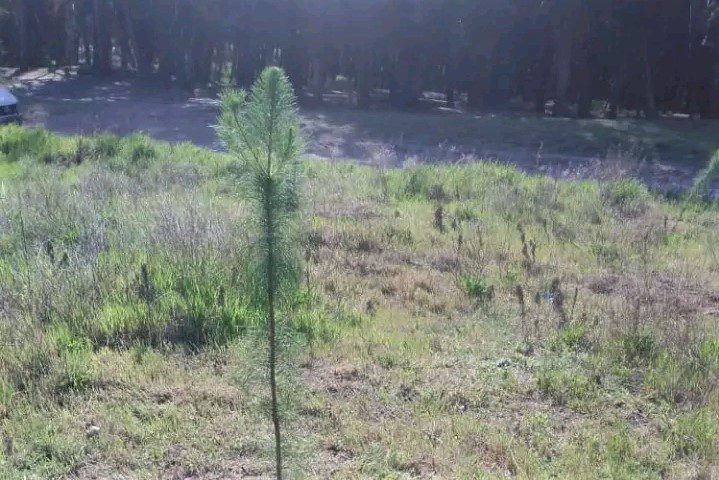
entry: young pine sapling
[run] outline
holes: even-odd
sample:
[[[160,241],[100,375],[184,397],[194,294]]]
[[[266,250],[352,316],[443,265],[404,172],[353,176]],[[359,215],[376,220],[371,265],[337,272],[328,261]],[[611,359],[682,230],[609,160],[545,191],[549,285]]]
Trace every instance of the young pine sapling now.
[[[218,128],[219,136],[231,154],[240,159],[241,191],[252,211],[251,219],[256,237],[254,257],[255,263],[252,277],[255,285],[255,299],[267,318],[269,374],[275,445],[276,477],[282,479],[282,449],[280,417],[277,387],[277,311],[282,301],[297,289],[300,273],[297,248],[293,241],[293,233],[298,224],[298,195],[299,155],[301,151],[301,141],[299,135],[299,122],[293,90],[284,72],[278,67],[270,67],[263,71],[249,92],[241,91],[228,91],[222,97],[222,107]]]

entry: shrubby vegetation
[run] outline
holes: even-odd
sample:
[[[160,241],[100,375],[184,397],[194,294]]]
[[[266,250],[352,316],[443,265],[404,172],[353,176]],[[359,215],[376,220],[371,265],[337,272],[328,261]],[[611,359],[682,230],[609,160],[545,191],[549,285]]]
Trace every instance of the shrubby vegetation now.
[[[306,261],[281,340],[286,353],[279,365],[280,396],[287,414],[285,453],[288,472],[316,478],[519,477],[711,478],[717,471],[719,340],[715,326],[719,308],[719,208],[699,196],[666,201],[632,180],[561,182],[490,163],[384,170],[306,160],[298,165],[307,186],[301,213],[307,234],[296,244]],[[252,209],[237,180],[244,171],[231,156],[184,145],[160,144],[142,136],[59,137],[37,129],[0,128],[0,344],[0,433],[4,439],[0,463],[1,478],[173,477],[219,478],[272,474],[272,432],[267,421],[264,313],[253,297],[255,290]]]

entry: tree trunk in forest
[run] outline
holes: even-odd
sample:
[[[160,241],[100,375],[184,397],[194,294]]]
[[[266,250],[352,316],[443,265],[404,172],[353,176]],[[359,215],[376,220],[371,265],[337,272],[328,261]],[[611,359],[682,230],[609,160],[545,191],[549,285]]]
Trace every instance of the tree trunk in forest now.
[[[79,47],[79,32],[77,14],[74,3],[70,1],[65,8],[65,27],[64,63],[67,65],[76,65],[79,61],[78,55]]]
[[[588,118],[591,116],[592,98],[587,89],[583,89],[580,93],[578,100],[578,104],[577,115],[578,118]]]
[[[200,53],[197,49],[198,38],[199,34],[194,26],[193,26],[189,36],[187,48],[183,49],[182,58],[183,67],[182,70],[184,72],[183,85],[188,91],[194,89],[197,84],[198,73],[197,68],[199,61],[199,57]]]
[[[646,31],[642,43],[642,56],[645,93],[645,109],[644,114],[647,119],[654,119],[658,117],[658,113],[656,107],[653,76],[649,46],[649,35]]]
[[[535,112],[542,115],[546,114],[546,105],[550,87],[550,80],[553,68],[553,63],[552,50],[548,42],[541,42],[545,44],[538,48],[537,55],[532,64],[531,71],[532,92],[533,96]],[[549,38],[551,34],[546,34],[545,37]]]
[[[622,91],[624,87],[624,79],[623,70],[618,70],[614,72],[610,87],[610,96],[607,111],[605,116],[609,119],[617,119],[618,117],[620,104],[622,99]]]
[[[690,48],[692,48],[697,39],[702,39],[706,36],[708,24],[708,20],[710,15],[707,6],[707,0],[689,0],[690,17],[689,22],[689,30]]]
[[[296,98],[300,102],[304,101],[304,85],[306,77],[306,65],[310,61],[304,57],[301,40],[293,34],[286,45],[282,46],[281,51],[281,66],[285,71],[295,91]],[[320,86],[323,90],[324,84],[324,68],[321,69],[322,77],[322,83]],[[320,67],[324,66],[320,62]]]
[[[706,43],[710,22],[710,13],[708,9],[706,0],[690,0],[689,5],[690,12],[689,27],[689,77],[688,108],[690,115],[704,118],[708,116],[708,104],[713,81],[712,76],[715,60],[714,55],[708,54],[709,47]]]
[[[163,81],[169,86],[175,81],[182,85],[185,85],[185,63],[182,50],[185,43],[184,33],[180,25],[180,6],[178,0],[172,2],[173,8],[172,15],[168,22],[166,32],[162,39],[158,49],[162,55],[159,66],[159,74]]]
[[[358,68],[357,73],[357,107],[361,109],[368,109],[371,104],[370,89],[371,91],[370,78],[370,65],[366,62],[361,62]]]
[[[134,45],[138,73],[142,76],[149,76],[154,72],[155,54],[154,32],[152,28],[143,29],[132,29],[136,30],[140,35]]]
[[[21,68],[26,68],[30,66],[30,61],[28,49],[27,26],[27,3],[23,0],[15,0],[14,16],[18,33],[17,43],[18,47],[17,57]]]
[[[319,55],[315,55],[312,60],[312,83],[311,87],[313,95],[313,103],[317,105],[321,105],[323,101],[324,85],[324,71],[321,59]]]
[[[555,87],[555,100],[554,115],[562,117],[569,115],[568,100],[568,93],[571,76],[572,42],[572,33],[567,24],[560,24],[555,34],[555,55],[554,59]]]
[[[123,50],[123,54],[126,54],[127,67],[140,71],[140,68],[137,49],[137,41],[135,35],[131,12],[127,0],[116,0],[115,3],[120,14],[122,20],[121,24],[123,33],[121,40],[121,45]]]
[[[456,105],[455,90],[455,86],[452,84],[448,84],[445,90],[446,102],[446,106],[449,108],[454,108]]]
[[[588,118],[591,116],[592,96],[592,79],[589,60],[587,52],[590,45],[584,44],[577,54],[579,58],[579,64],[576,70],[576,82],[578,91],[577,110],[577,116],[580,118]]]
[[[111,73],[112,65],[112,42],[107,8],[107,4],[105,0],[93,0],[93,28],[94,32],[93,41],[93,69],[98,73],[105,75]]]
[[[82,43],[83,47],[84,61],[85,65],[89,67],[92,63],[92,52],[90,38],[90,33],[91,29],[85,28],[85,32],[82,36]]]
[[[456,83],[456,74],[454,66],[447,64],[444,68],[445,95],[446,99],[446,104],[448,108],[454,108],[456,105],[456,100],[455,91],[457,86]]]
[[[415,54],[411,52],[404,52],[399,55],[390,75],[390,104],[395,107],[400,108],[411,108],[416,106],[419,102],[419,97],[421,93],[418,70],[418,61]]]
[[[534,102],[534,106],[535,112],[542,115],[546,113],[546,91],[544,86],[539,86],[535,89]]]
[[[203,36],[202,41],[197,43],[194,56],[196,81],[197,85],[204,87],[208,86],[213,81],[221,82],[225,73],[228,51],[228,46],[223,44],[218,48],[217,59],[217,69],[213,68],[213,62],[215,58],[215,46]]]
[[[486,61],[482,58],[475,60],[472,70],[473,77],[468,87],[468,105],[470,109],[481,109],[484,105],[487,81],[486,80],[487,75],[485,69]]]
[[[594,80],[590,56],[594,50],[594,44],[599,35],[591,17],[596,13],[592,11],[591,2],[584,2],[577,5],[575,12],[575,30],[574,35],[577,48],[573,49],[572,56],[572,68],[573,86],[577,99],[577,117],[582,118],[589,118],[591,114],[594,89]]]
[[[470,109],[476,110],[481,109],[484,105],[484,83],[479,76],[471,82],[468,92],[468,105]]]
[[[247,88],[251,85],[252,73],[252,69],[249,57],[243,48],[244,44],[238,41],[235,45],[234,76],[234,80],[239,87]]]

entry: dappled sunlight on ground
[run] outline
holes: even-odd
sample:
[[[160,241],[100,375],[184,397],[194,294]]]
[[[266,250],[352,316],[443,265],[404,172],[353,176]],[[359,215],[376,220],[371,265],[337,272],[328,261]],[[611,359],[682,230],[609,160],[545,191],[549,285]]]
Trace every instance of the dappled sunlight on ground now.
[[[654,122],[633,119],[611,120],[599,119],[581,120],[559,119],[515,112],[468,114],[438,109],[421,113],[386,110],[359,111],[342,106],[328,105],[322,108],[302,109],[303,127],[307,137],[307,152],[318,157],[380,166],[399,167],[413,164],[466,161],[485,159],[511,164],[531,173],[542,173],[558,178],[576,178],[614,174],[619,170],[642,179],[652,187],[674,192],[686,188],[719,145],[719,122],[698,122],[677,118],[667,118]],[[188,92],[138,80],[132,77],[103,80],[87,76],[52,74],[40,69],[15,78],[27,125],[42,126],[62,134],[110,132],[123,135],[142,130],[158,140],[187,141],[214,149],[221,149],[214,130],[218,104],[215,94],[201,91]]]

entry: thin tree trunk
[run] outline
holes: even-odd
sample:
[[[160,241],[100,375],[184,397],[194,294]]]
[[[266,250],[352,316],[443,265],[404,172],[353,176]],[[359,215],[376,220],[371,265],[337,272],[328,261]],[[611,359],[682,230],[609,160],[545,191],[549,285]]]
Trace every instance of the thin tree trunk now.
[[[643,40],[642,47],[642,54],[644,66],[645,94],[646,98],[645,111],[645,117],[649,119],[653,119],[658,117],[656,106],[653,82],[653,74],[649,52],[649,44],[648,33],[646,33]]]
[[[275,448],[276,478],[282,480],[282,461],[281,438],[281,431],[278,402],[276,375],[276,328],[274,298],[274,292],[268,289],[268,309],[269,331],[269,362],[271,390],[272,414],[272,419],[274,430]],[[272,253],[268,256],[272,259]]]
[[[453,84],[451,84],[446,87],[446,103],[447,107],[452,108],[454,108],[456,105],[455,88]]]
[[[625,78],[624,69],[619,65],[615,65],[615,69],[613,73],[610,88],[610,97],[606,114],[606,118],[611,119],[617,119],[619,115],[619,111],[622,103],[623,91],[625,87]]]
[[[282,480],[282,465],[281,432],[278,401],[276,375],[276,329],[275,306],[275,269],[274,246],[275,241],[274,220],[272,201],[272,180],[268,178],[264,201],[265,232],[267,249],[267,296],[269,343],[269,352],[268,356],[271,393],[271,413],[274,430],[275,448],[276,476],[277,480]]]
[[[702,63],[704,59],[702,54],[703,44],[707,34],[708,26],[709,14],[706,0],[690,0],[689,5],[689,77],[688,108],[690,115],[701,115],[702,105],[703,100],[702,96],[702,74],[704,65]]]
[[[313,78],[312,82],[313,102],[318,105],[322,104],[323,99],[324,79],[324,72],[321,59],[318,55],[314,55],[312,62],[312,70]]]
[[[242,43],[238,41],[234,45],[235,49],[234,66],[234,82],[238,85],[242,87],[246,87],[248,83],[247,78],[247,58],[243,49]]]
[[[366,109],[370,107],[371,100],[370,93],[371,88],[370,81],[370,66],[367,61],[361,60],[359,63],[357,73],[357,107],[361,109]]]
[[[14,17],[16,22],[16,26],[18,31],[18,57],[20,66],[24,68],[29,67],[29,57],[27,37],[27,17],[26,12],[27,6],[24,0],[16,0],[15,5]]]
[[[89,38],[89,34],[86,29],[82,39],[84,58],[85,65],[88,67],[92,64],[91,45]]]
[[[275,296],[277,284],[275,250],[276,243],[275,232],[275,218],[273,202],[274,191],[273,186],[272,171],[274,120],[271,115],[268,131],[269,138],[267,144],[267,175],[263,201],[265,233],[265,239],[267,250],[266,266],[267,298],[269,337],[269,348],[268,354],[271,394],[271,412],[274,431],[276,476],[277,480],[282,479],[281,427],[280,423],[276,375],[276,329],[275,306]]]
[[[74,65],[78,63],[79,37],[78,21],[77,14],[74,3],[70,2],[65,6],[65,32],[66,36],[65,40],[64,57],[64,63]]]
[[[470,82],[467,94],[468,94],[467,102],[470,109],[481,109],[484,105],[485,89],[484,73],[480,66],[474,73],[474,77]]]
[[[571,75],[571,67],[572,45],[571,32],[566,25],[560,25],[555,38],[555,57],[554,61],[556,85],[555,96],[555,108],[554,112],[555,116],[564,116],[568,115],[568,92]]]
[[[93,51],[93,67],[98,73],[105,74],[110,74],[112,67],[112,44],[111,35],[109,29],[106,0],[93,0],[93,22],[94,28]]]
[[[122,27],[124,35],[122,37],[122,45],[123,51],[127,50],[126,53],[129,67],[140,70],[137,48],[137,43],[134,30],[130,8],[126,0],[121,0],[118,4],[122,17]]]
[[[575,81],[578,85],[577,114],[578,118],[587,118],[591,116],[592,98],[592,79],[590,67],[590,63],[587,57],[587,51],[588,45],[584,44],[578,54],[581,63],[578,69]]]

